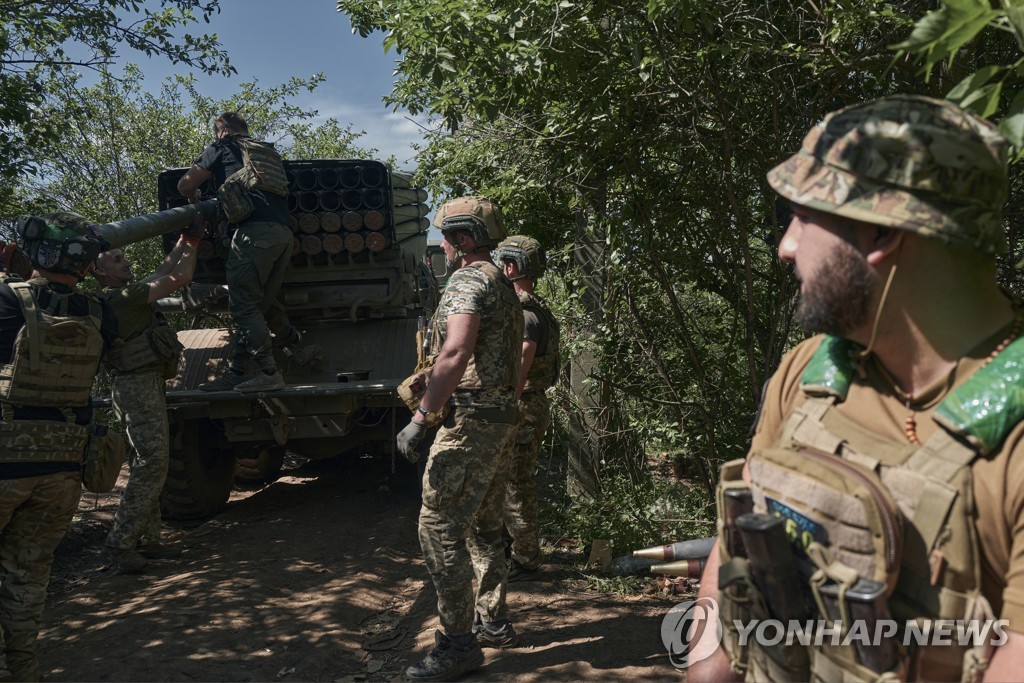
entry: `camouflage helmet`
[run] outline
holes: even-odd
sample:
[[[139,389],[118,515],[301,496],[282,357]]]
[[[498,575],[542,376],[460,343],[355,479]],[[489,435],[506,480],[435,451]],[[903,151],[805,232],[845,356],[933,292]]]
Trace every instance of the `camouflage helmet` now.
[[[517,235],[509,237],[500,243],[496,251],[496,257],[500,260],[510,260],[515,262],[522,277],[537,278],[541,277],[545,271],[546,265],[546,254],[539,241],[531,237],[522,235]]]
[[[1007,245],[1002,223],[1002,208],[1008,194],[1007,143],[994,126],[947,101],[912,95],[896,95],[842,109],[827,116],[805,136],[800,151],[768,172],[768,182],[775,191],[795,204],[865,222],[911,231],[957,246],[965,246],[993,254],[1006,253]]]
[[[110,245],[94,231],[95,224],[77,214],[69,212],[57,212],[40,216],[21,216],[17,221],[17,232],[34,267],[46,270],[65,273],[81,277],[97,256]]]
[[[488,249],[497,245],[506,235],[502,212],[494,200],[481,196],[468,196],[451,200],[440,207],[434,218],[434,226],[443,231],[465,230],[472,234],[478,247]]]

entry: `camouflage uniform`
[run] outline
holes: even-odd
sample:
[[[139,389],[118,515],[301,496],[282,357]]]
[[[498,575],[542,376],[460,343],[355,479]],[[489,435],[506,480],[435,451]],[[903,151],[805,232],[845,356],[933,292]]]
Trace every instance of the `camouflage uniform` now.
[[[419,536],[424,556],[438,595],[438,610],[443,631],[455,635],[471,633],[475,611],[487,622],[505,619],[506,568],[501,529],[501,515],[506,469],[504,461],[517,417],[513,386],[519,370],[519,340],[522,336],[522,312],[511,286],[491,262],[477,262],[455,272],[446,287],[436,313],[437,335],[432,353],[437,353],[445,336],[448,315],[463,313],[478,314],[481,318],[474,355],[449,403],[451,412],[439,430],[430,451],[423,479],[422,505],[419,518]],[[472,582],[474,573],[478,582],[475,603]]]
[[[539,541],[539,522],[538,501],[535,477],[537,456],[550,420],[550,403],[545,390],[552,386],[557,376],[559,359],[559,326],[546,304],[537,296],[520,291],[519,296],[526,316],[535,318],[533,326],[537,326],[537,351],[529,370],[523,393],[519,401],[519,421],[514,439],[510,443],[510,471],[504,513],[504,523],[512,539],[511,559],[527,570],[538,567],[542,559]]]
[[[131,472],[105,545],[115,550],[133,549],[140,545],[159,543],[161,527],[159,497],[165,481],[169,464],[169,431],[165,394],[165,379],[177,366],[177,356],[161,360],[154,359],[138,367],[126,368],[110,361],[117,356],[112,353],[107,362],[113,369],[112,401],[116,416],[124,426],[131,448],[130,464]],[[121,288],[105,288],[102,293],[117,315],[120,340],[133,340],[159,325],[167,325],[148,301],[149,291],[148,283],[141,282]]]
[[[879,357],[848,338],[816,336],[788,353],[768,384],[748,458],[724,464],[719,492],[719,528],[728,542],[726,490],[748,491],[755,512],[781,515],[812,539],[808,555],[820,568],[806,588],[816,593],[818,577],[839,587],[839,596],[853,583],[869,577],[882,587],[882,601],[871,608],[889,610],[897,623],[976,623],[994,616],[1017,632],[1024,620],[1019,554],[1023,513],[1018,496],[1024,427],[1015,397],[1021,393],[1019,319],[972,342],[953,370],[914,388],[922,393],[904,394]],[[1001,212],[1007,195],[1007,144],[996,127],[943,100],[899,94],[833,112],[807,134],[799,151],[767,173],[771,188],[794,204],[867,224],[907,231],[960,248],[964,256],[1007,252]],[[734,557],[735,545],[719,542],[719,604],[723,648],[734,671],[745,672],[745,680],[877,681],[882,680],[979,680],[989,664],[989,643],[953,638],[898,648],[870,663],[846,640],[839,646],[768,644],[753,640],[741,645],[735,625],[767,613],[767,602],[758,596],[749,558]],[[849,485],[858,477],[895,511],[899,523],[875,538],[901,538],[881,551],[853,538],[884,504],[847,504],[834,486]],[[906,295],[896,315],[914,319],[916,303]],[[835,479],[812,474],[812,461],[834,469]],[[934,256],[917,251],[910,267],[932,264]],[[939,292],[964,275],[950,270],[947,281],[932,283]],[[978,300],[981,309],[995,316],[997,306]],[[921,347],[946,341],[941,331]],[[978,291],[996,292],[994,279]],[[784,464],[772,472],[771,457]]]
[[[55,549],[68,529],[81,496],[81,467],[86,427],[92,415],[88,403],[90,385],[97,371],[103,347],[101,338],[109,342],[115,335],[109,309],[92,297],[74,293],[71,288],[38,278],[28,282],[39,320],[44,314],[62,322],[77,320],[85,334],[65,348],[59,345],[38,349],[44,360],[36,366],[20,364],[33,344],[27,333],[22,341],[21,332],[27,328],[13,288],[23,286],[0,281],[0,364],[0,399],[3,412],[3,446],[0,450],[0,626],[3,632],[0,678],[8,675],[15,680],[40,680],[35,650]],[[74,416],[74,423],[66,420],[67,407]],[[25,391],[29,392],[32,405],[25,405]],[[51,333],[38,331],[40,337]]]

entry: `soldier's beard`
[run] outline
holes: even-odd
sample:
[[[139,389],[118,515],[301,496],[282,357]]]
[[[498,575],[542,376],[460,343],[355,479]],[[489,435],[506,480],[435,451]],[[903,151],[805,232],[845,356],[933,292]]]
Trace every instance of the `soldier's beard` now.
[[[846,337],[869,321],[871,294],[877,277],[860,252],[850,245],[844,242],[838,244],[835,250],[805,282],[796,311],[797,321],[806,333],[821,333]]]

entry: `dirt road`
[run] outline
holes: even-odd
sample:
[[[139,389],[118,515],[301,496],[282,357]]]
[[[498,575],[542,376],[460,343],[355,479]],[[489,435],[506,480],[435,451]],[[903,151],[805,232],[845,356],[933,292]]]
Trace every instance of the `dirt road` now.
[[[84,494],[78,517],[57,554],[40,646],[40,656],[46,681],[361,681],[400,680],[403,668],[430,648],[436,623],[434,591],[421,558],[415,530],[419,499],[414,487],[388,480],[388,462],[368,458],[304,464],[287,469],[279,481],[258,490],[236,491],[226,512],[200,526],[175,531],[186,550],[181,559],[156,563],[145,576],[117,575],[106,563],[100,549],[117,497]],[[506,651],[486,650],[485,668],[465,680],[670,680],[683,678],[670,665],[660,639],[661,619],[674,600],[651,597],[624,597],[587,592],[571,558],[564,558],[534,580],[510,583],[509,601],[517,628],[523,635],[522,647]]]

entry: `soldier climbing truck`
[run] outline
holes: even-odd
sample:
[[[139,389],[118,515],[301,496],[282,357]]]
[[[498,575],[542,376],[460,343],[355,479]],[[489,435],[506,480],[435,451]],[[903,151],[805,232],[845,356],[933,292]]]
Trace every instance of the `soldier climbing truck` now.
[[[167,397],[171,442],[171,463],[160,503],[165,516],[182,519],[204,517],[218,512],[227,501],[236,473],[249,479],[270,479],[280,470],[286,450],[316,460],[359,449],[394,456],[393,436],[396,424],[409,414],[394,389],[415,368],[417,333],[437,302],[438,291],[428,255],[426,191],[413,185],[410,176],[392,171],[381,162],[365,160],[284,161],[289,183],[288,203],[294,237],[292,258],[278,301],[267,317],[275,341],[274,354],[287,384],[283,389],[252,394],[231,391],[201,392],[198,387],[226,369],[230,329],[224,267],[232,233],[224,221],[198,245],[198,265],[193,281],[180,298],[161,301],[162,309],[184,311],[190,328],[177,334],[185,349],[177,377],[168,383]],[[170,169],[158,177],[158,195],[161,211],[186,205],[186,199],[177,192],[177,182],[187,169]],[[203,188],[203,199],[216,197],[216,190],[209,181]],[[172,247],[176,234],[163,236],[165,252]]]

